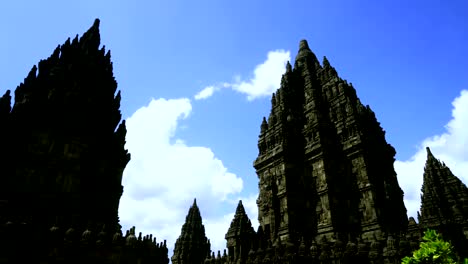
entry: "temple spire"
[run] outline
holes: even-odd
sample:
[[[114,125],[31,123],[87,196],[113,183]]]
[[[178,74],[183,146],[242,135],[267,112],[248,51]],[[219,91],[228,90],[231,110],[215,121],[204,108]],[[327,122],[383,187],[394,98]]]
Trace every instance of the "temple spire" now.
[[[252,242],[255,238],[255,232],[252,226],[251,222],[246,213],[241,200],[239,201],[234,218],[232,221],[227,233],[226,233],[225,237],[227,241],[227,246],[229,251],[229,255],[234,262],[232,263],[245,263],[249,251],[251,246],[252,246]]]
[[[323,58],[323,64],[322,62],[323,67],[330,67],[330,63],[325,55]]]
[[[100,41],[100,30],[99,32],[100,20],[96,18],[93,24],[88,30],[88,31],[84,33],[80,39],[81,45],[81,47],[85,50],[89,50],[96,51],[99,49]]]
[[[304,50],[311,51],[308,44],[307,40],[304,39],[300,41],[299,48],[299,52],[303,51]]]
[[[236,210],[236,214],[242,215],[246,215],[244,207],[243,208],[242,200],[239,200],[238,206],[237,206]]]
[[[287,61],[286,68],[286,73],[288,73],[292,72],[292,67],[289,61]]]
[[[467,248],[461,244],[468,242],[468,241],[463,242],[459,236],[457,239],[457,232],[462,233],[464,228],[467,229],[468,225],[468,197],[468,189],[464,183],[452,173],[450,169],[442,162],[436,159],[429,148],[430,147],[426,147],[427,155],[427,159],[424,172],[421,200],[421,208],[420,223],[422,228],[434,228],[439,229],[454,242],[454,246],[459,249]],[[466,255],[468,255],[468,251],[463,249]]]
[[[268,125],[265,117],[264,116],[262,121],[261,128],[261,134],[265,133],[267,131],[268,127]]]
[[[295,59],[295,69],[298,68],[306,62],[310,64],[313,64],[309,66],[314,66],[319,69],[320,65],[320,64],[316,56],[311,50],[309,47],[308,42],[304,39],[300,41],[299,46],[299,51]]]
[[[192,224],[198,224],[199,221],[201,223],[202,220],[199,208],[198,207],[196,202],[196,198],[194,198],[194,201],[191,207],[190,208],[186,218],[186,222],[190,222]]]
[[[174,253],[171,259],[173,264],[199,264],[204,263],[205,258],[210,249],[210,243],[205,234],[205,230],[199,208],[198,208],[195,197],[193,204],[190,208],[186,217],[186,221],[182,227],[181,234],[175,244]]]
[[[429,161],[430,157],[432,160],[434,157],[429,147],[426,147],[427,157]]]

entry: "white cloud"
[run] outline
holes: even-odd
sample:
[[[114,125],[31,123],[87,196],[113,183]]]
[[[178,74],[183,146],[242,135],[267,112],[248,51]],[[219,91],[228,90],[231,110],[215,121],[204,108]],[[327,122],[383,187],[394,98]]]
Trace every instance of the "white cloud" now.
[[[207,230],[207,234],[213,245],[220,249],[225,247],[224,233],[228,230],[225,223],[230,221],[216,215],[220,208],[230,208],[233,213],[235,209],[229,200],[231,196],[239,194],[243,187],[243,180],[234,174],[229,172],[209,148],[196,146],[189,146],[179,139],[175,139],[175,133],[181,120],[188,117],[192,109],[191,102],[187,99],[168,100],[164,99],[153,100],[148,105],[137,110],[127,121],[127,141],[126,146],[131,154],[131,160],[127,166],[123,178],[124,192],[120,201],[119,215],[124,230],[136,224],[136,231],[157,236],[158,240],[167,239],[169,250],[169,257],[171,257],[174,244],[180,232],[189,208],[196,197]]]
[[[212,86],[208,86],[195,95],[194,98],[196,100],[201,100],[206,99],[212,96],[215,91],[219,90],[219,87]]]
[[[420,197],[423,178],[424,167],[427,156],[425,147],[428,146],[435,157],[445,163],[457,177],[465,183],[468,183],[468,90],[463,90],[460,96],[455,99],[452,103],[452,118],[445,127],[447,132],[425,139],[421,144],[418,151],[408,161],[395,161],[395,169],[397,173],[399,182],[405,194],[404,199],[406,207],[408,211],[408,216],[412,216],[416,218],[417,213],[420,209]]]
[[[232,85],[233,90],[246,94],[248,100],[253,100],[260,97],[269,96],[280,87],[281,76],[285,73],[285,66],[288,61],[290,61],[290,52],[282,50],[268,52],[267,60],[255,68],[253,78],[247,81],[240,81],[240,80]]]
[[[222,255],[224,249],[226,248],[226,241],[224,237],[227,232],[231,222],[234,216],[235,207],[233,207],[232,213],[227,214],[216,217],[217,218],[203,219],[205,227],[205,231],[207,236],[210,240],[211,246],[211,250],[217,254],[217,251],[220,250]]]
[[[208,86],[195,95],[195,100],[205,99],[213,95],[213,93],[223,88],[231,88],[236,91],[247,95],[247,99],[250,101],[262,97],[269,96],[280,87],[281,78],[285,71],[285,66],[288,61],[290,61],[290,51],[276,50],[268,52],[266,61],[256,66],[253,72],[253,77],[247,80],[242,80],[241,76],[237,75],[233,77],[234,81],[231,83],[223,83],[218,85]]]

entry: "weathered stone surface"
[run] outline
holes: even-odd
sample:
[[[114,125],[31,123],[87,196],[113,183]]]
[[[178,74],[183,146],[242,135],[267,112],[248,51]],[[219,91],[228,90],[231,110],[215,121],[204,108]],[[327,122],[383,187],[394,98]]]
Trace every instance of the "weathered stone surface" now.
[[[183,226],[182,225],[181,234],[175,244],[174,253],[171,259],[173,264],[200,264],[205,263],[205,260],[210,251],[210,242],[205,235],[205,231],[200,212],[195,199],[193,204],[190,208]],[[220,255],[219,251],[217,255]]]
[[[281,83],[281,87],[272,98],[272,108],[268,122],[263,121],[259,143],[259,155],[254,164],[260,181],[260,192],[258,200],[260,224],[270,230],[269,239],[276,239],[297,241],[302,239],[296,235],[300,234],[308,241],[325,236],[328,240],[334,235],[345,242],[350,235],[354,240],[360,235],[368,241],[374,233],[397,233],[407,227],[406,210],[402,201],[403,194],[398,184],[393,166],[395,151],[385,140],[385,134],[370,108],[361,104],[352,85],[341,79],[325,57],[322,67],[316,57],[309,48],[307,42],[302,40],[293,70],[288,62]]]

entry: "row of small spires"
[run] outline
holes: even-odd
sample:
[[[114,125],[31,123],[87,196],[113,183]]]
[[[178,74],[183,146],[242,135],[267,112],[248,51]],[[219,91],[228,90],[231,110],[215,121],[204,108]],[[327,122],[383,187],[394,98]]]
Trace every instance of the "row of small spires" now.
[[[345,246],[341,240],[329,241],[328,242],[324,236],[319,244],[313,241],[308,253],[307,248],[303,240],[302,239],[298,248],[292,243],[287,241],[284,246],[278,239],[273,246],[270,242],[265,250],[260,247],[255,251],[252,247],[248,253],[249,257],[260,255],[266,253],[271,254],[280,248],[284,249],[284,255],[296,255],[306,257],[319,257],[325,255],[331,255],[332,251],[337,250],[342,254],[342,258],[346,254],[349,256],[356,256],[358,255],[373,258],[381,255],[383,250],[383,255],[388,257],[400,255],[404,256],[408,255],[411,251],[416,249],[419,245],[419,238],[411,236],[402,236],[398,244],[396,239],[389,235],[386,240],[385,246],[378,238],[371,242],[366,242],[361,239],[358,239],[357,243],[350,240]],[[216,257],[215,252],[208,254],[205,263],[227,263],[229,257],[225,248],[222,256],[219,249]]]
[[[156,248],[162,248],[167,249],[167,244],[165,239],[163,242],[157,243],[156,239],[152,234],[143,236],[141,231],[137,238],[135,234],[135,226],[134,226],[126,231],[126,235],[123,237],[120,230],[113,234],[111,242],[115,245],[120,245],[125,239],[125,246],[134,247],[142,243],[150,243],[156,246]],[[50,237],[54,242],[58,242],[63,236],[63,241],[70,242],[78,240],[77,231],[73,227],[69,227],[63,234],[61,228],[54,224],[49,230]],[[106,231],[106,225],[102,225],[101,231],[100,231],[95,238],[93,231],[89,227],[85,229],[81,235],[81,242],[88,243],[96,242],[96,244],[106,244],[109,240],[110,236]],[[4,228],[0,228],[0,231],[4,230],[5,231],[25,231],[28,227],[28,223],[23,222],[16,224],[11,221],[7,221],[4,225]]]

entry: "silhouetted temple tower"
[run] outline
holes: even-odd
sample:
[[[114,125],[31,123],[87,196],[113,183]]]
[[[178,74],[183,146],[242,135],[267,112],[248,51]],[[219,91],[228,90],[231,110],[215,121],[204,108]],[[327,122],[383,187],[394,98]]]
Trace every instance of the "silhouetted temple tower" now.
[[[110,52],[100,45],[99,21],[97,18],[91,28],[79,38],[78,36],[57,47],[49,58],[34,66],[25,79],[15,90],[15,101],[12,108],[10,90],[0,100],[0,263],[168,263],[166,242],[158,242],[151,236],[143,236],[141,232],[137,235],[134,227],[123,237],[118,216],[119,201],[123,191],[122,180],[123,171],[130,159],[130,155],[125,148],[126,126],[119,109],[121,96],[114,78]]]
[[[398,234],[407,227],[406,209],[403,203],[403,193],[398,184],[393,165],[395,152],[394,148],[385,141],[385,133],[376,119],[374,112],[368,107],[361,104],[352,85],[341,79],[325,57],[321,66],[305,40],[301,40],[293,70],[289,62],[281,81],[281,86],[272,97],[272,109],[269,117],[263,119],[258,145],[260,154],[254,163],[259,179],[260,194],[257,201],[259,209],[259,222],[263,229],[269,231],[268,235],[272,243],[276,239],[298,241],[303,237],[307,240],[339,238],[345,240],[361,236],[368,241],[383,234],[393,233]]]
[[[48,59],[39,61],[38,67],[34,66],[24,81],[16,88],[14,105],[9,112],[9,91],[1,100],[0,119],[3,134],[9,134],[8,138],[2,137],[4,147],[2,151],[11,155],[2,165],[4,181],[8,187],[2,193],[0,199],[8,200],[8,207],[11,214],[19,217],[34,218],[33,223],[49,226],[57,220],[64,225],[73,223],[78,228],[84,227],[90,222],[98,226],[105,223],[111,230],[120,230],[118,222],[118,208],[123,189],[121,184],[123,171],[130,158],[130,154],[124,149],[126,130],[125,121],[121,121],[120,104],[121,96],[114,78],[110,52],[100,47],[99,21],[97,18],[92,27],[79,38],[69,39],[62,45],[57,47]]]
[[[195,199],[192,206],[191,206],[187,215],[186,220],[182,227],[180,235],[175,244],[173,255],[171,259],[173,264],[203,264],[207,256],[210,252],[210,242],[205,235],[205,231],[200,212]]]

